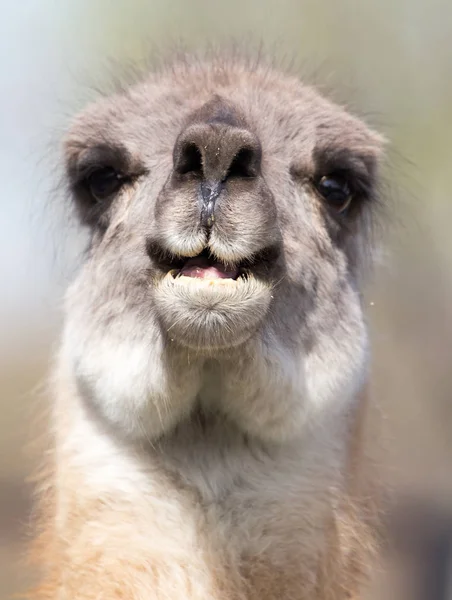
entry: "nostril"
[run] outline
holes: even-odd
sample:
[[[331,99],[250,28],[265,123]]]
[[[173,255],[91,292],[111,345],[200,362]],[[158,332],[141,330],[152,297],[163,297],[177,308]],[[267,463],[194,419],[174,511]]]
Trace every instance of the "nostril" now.
[[[181,175],[192,173],[196,175],[202,176],[203,172],[201,152],[196,144],[192,142],[188,142],[181,145],[178,152],[174,158],[174,170]]]
[[[228,170],[227,177],[234,177],[249,178],[258,176],[260,161],[260,152],[257,148],[243,147],[237,153],[234,157]]]

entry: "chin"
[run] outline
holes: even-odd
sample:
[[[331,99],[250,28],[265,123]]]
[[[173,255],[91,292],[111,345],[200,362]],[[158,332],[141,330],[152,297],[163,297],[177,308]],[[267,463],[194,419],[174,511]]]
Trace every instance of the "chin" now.
[[[254,335],[264,321],[272,299],[272,289],[270,284],[249,274],[240,275],[236,278],[202,278],[185,276],[179,272],[172,270],[159,280],[154,289],[154,300],[158,316],[169,339],[183,346],[199,351],[209,353],[234,347],[244,343]]]

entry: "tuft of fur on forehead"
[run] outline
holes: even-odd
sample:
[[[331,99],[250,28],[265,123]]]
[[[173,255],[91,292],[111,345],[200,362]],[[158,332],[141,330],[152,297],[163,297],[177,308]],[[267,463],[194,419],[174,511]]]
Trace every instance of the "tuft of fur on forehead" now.
[[[276,112],[279,124],[288,126],[286,133],[289,140],[302,126],[305,137],[316,132],[320,148],[334,144],[338,150],[352,148],[370,159],[379,159],[385,140],[380,134],[365,126],[361,120],[352,116],[346,108],[338,105],[318,94],[312,86],[306,85],[295,74],[276,69],[263,59],[256,60],[235,54],[229,55],[222,53],[202,58],[196,55],[188,55],[169,62],[154,71],[146,71],[135,76],[132,85],[117,86],[115,91],[100,98],[85,110],[73,124],[67,144],[69,159],[72,151],[78,152],[81,145],[109,140],[116,141],[114,135],[122,130],[117,127],[124,117],[133,117],[137,126],[141,119],[151,116],[153,111],[171,113],[170,117],[176,119],[186,112],[183,108],[201,107],[205,98],[209,99],[223,90],[233,98],[235,90],[238,99],[248,96],[248,100],[261,100],[251,109],[264,116],[266,107],[270,109],[269,118]],[[114,126],[111,131],[105,126]]]

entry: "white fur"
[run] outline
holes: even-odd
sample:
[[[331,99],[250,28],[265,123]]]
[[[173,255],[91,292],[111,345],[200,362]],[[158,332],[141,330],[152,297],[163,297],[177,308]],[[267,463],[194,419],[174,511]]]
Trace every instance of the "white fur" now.
[[[122,333],[127,326],[126,316],[116,333],[112,332],[93,340],[93,332],[86,329],[87,323],[69,319],[65,329],[62,350],[62,357],[72,368],[83,399],[102,415],[107,421],[127,436],[153,439],[170,429],[185,416],[189,414],[199,388],[200,376],[195,364],[184,376],[184,385],[179,389],[177,385],[177,377],[163,364],[164,354],[162,339],[150,331],[136,333],[132,336],[123,336]]]

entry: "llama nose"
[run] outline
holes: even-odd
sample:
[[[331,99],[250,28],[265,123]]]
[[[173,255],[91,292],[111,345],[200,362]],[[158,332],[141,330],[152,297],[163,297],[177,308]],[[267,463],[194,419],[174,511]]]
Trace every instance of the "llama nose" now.
[[[213,225],[214,219],[215,206],[223,190],[230,179],[250,179],[255,178],[260,174],[261,160],[261,148],[258,138],[248,130],[243,128],[221,123],[197,123],[189,126],[180,134],[175,145],[173,154],[174,172],[181,176],[195,177],[200,180],[201,220],[203,226],[209,228]]]

